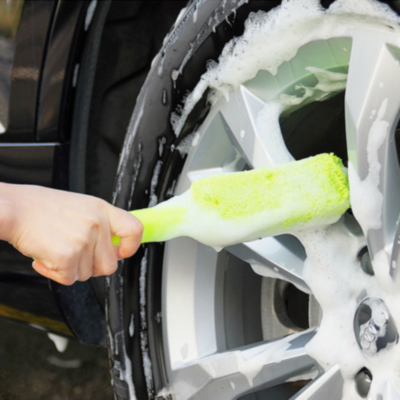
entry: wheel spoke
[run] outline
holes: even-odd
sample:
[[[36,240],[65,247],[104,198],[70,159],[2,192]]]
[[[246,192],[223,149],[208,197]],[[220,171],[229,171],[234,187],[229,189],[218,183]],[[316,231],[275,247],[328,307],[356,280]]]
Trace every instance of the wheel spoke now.
[[[400,104],[400,69],[399,64],[400,50],[391,44],[392,35],[383,33],[378,35],[372,31],[354,35],[346,93],[346,125],[349,166],[349,173],[353,211],[360,223],[367,238],[368,245],[372,260],[379,251],[384,250],[389,254],[400,210],[398,199],[400,194],[400,174],[394,140],[394,134],[397,123]]]
[[[303,278],[303,269],[304,261],[306,257],[304,248],[296,238],[290,235],[281,235],[281,236],[265,238],[261,240],[254,241],[227,247],[226,250],[237,257],[250,264],[256,273],[263,276],[281,279],[289,282],[293,284],[301,290],[310,294],[310,290]]]
[[[265,103],[251,92],[245,86],[241,86],[235,92],[231,94],[229,100],[221,99],[219,111],[226,125],[231,134],[232,140],[248,163],[254,168],[266,167],[284,162],[288,162],[293,159],[287,150],[283,140],[279,124],[279,117],[281,109],[278,103]],[[276,120],[273,130],[270,122],[268,125],[268,131],[263,130],[263,126],[267,126],[263,121],[267,118],[271,121]]]
[[[341,400],[342,398],[343,384],[344,382],[338,365],[336,365],[313,381],[309,384],[295,396],[291,400]]]
[[[400,396],[389,381],[387,381],[383,384],[382,384],[378,391],[378,399],[380,394],[382,399],[391,400],[400,400]]]
[[[217,392],[219,400],[235,399],[245,394],[253,391],[282,383],[290,379],[293,380],[297,377],[310,373],[316,369],[315,361],[306,354],[305,345],[311,340],[315,333],[312,329],[298,334],[292,335],[276,341],[260,344],[210,356],[198,360],[194,363],[175,369],[175,377],[172,390],[177,400],[190,399],[206,399],[215,398]]]

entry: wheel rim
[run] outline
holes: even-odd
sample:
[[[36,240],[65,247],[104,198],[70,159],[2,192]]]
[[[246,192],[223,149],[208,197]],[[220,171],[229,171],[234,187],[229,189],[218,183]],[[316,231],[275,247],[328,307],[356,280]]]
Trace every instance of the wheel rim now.
[[[253,346],[249,348],[236,351],[230,350],[215,356],[211,355],[205,355],[202,359],[196,358],[189,363],[174,365],[174,368],[171,368],[170,361],[171,360],[168,341],[169,339],[167,325],[168,314],[166,312],[165,303],[166,305],[165,297],[168,295],[165,289],[166,285],[164,280],[163,319],[164,341],[166,345],[166,350],[159,364],[160,359],[159,355],[161,351],[160,341],[156,341],[159,336],[153,334],[158,328],[150,324],[156,325],[153,320],[156,320],[159,326],[159,321],[161,321],[160,314],[156,313],[158,305],[153,306],[151,302],[146,303],[141,301],[142,297],[140,295],[140,341],[141,349],[136,347],[133,353],[130,343],[129,334],[126,328],[129,324],[127,322],[126,313],[123,309],[126,305],[126,296],[127,292],[123,292],[124,286],[124,282],[123,278],[127,276],[129,281],[129,271],[133,271],[128,268],[123,269],[121,263],[118,273],[110,279],[109,284],[110,282],[109,302],[106,306],[107,311],[109,312],[107,317],[109,330],[108,335],[110,343],[115,345],[113,348],[110,344],[110,355],[112,364],[116,370],[114,376],[123,381],[131,381],[132,375],[138,375],[136,368],[131,371],[129,357],[134,353],[140,353],[145,361],[149,359],[149,349],[153,365],[147,364],[147,372],[145,364],[146,386],[149,397],[153,397],[153,383],[151,380],[151,366],[153,370],[154,382],[157,394],[161,397],[168,397],[169,393],[174,398],[186,398],[192,395],[193,398],[215,398],[217,394],[217,398],[240,398],[242,394],[253,391],[255,387],[261,387],[259,380],[266,379],[265,386],[274,385],[283,379],[284,376],[288,374],[288,369],[279,369],[279,365],[286,364],[288,360],[293,360],[290,357],[293,353],[281,351],[277,351],[280,356],[279,358],[280,362],[274,365],[270,364],[265,367],[270,373],[264,374],[263,370],[258,374],[256,374],[253,380],[253,386],[249,389],[252,377],[249,371],[245,371],[245,373],[240,372],[237,366],[237,358],[246,356],[247,360],[254,359],[254,355],[265,355],[272,350],[277,350],[279,346],[276,341],[270,344],[264,343],[265,347],[261,346]],[[166,164],[165,172],[161,167],[164,181],[162,187],[157,188],[157,179],[154,180],[155,184],[153,186],[153,179],[151,186],[144,190],[143,185],[140,181],[145,175],[148,182],[149,173],[151,176],[151,166],[156,167],[155,172],[159,171],[160,162],[154,162],[155,159],[154,154],[160,153],[161,160],[162,146],[160,151],[158,146],[160,142],[157,145],[158,150],[151,151],[154,146],[145,136],[151,129],[153,133],[153,143],[156,136],[160,141],[166,138],[167,142],[165,148],[167,148],[176,140],[170,134],[170,130],[166,129],[164,138],[161,134],[159,128],[154,129],[153,115],[149,116],[149,111],[157,109],[164,119],[165,114],[171,112],[171,105],[169,102],[169,95],[172,91],[172,96],[178,94],[182,95],[182,85],[180,86],[179,74],[185,66],[190,64],[195,51],[200,47],[203,42],[204,37],[207,37],[213,29],[212,26],[214,23],[214,29],[228,15],[244,3],[242,0],[222,1],[216,5],[211,2],[203,1],[198,0],[191,5],[181,19],[176,25],[175,31],[168,37],[166,46],[164,46],[159,57],[154,60],[151,72],[142,91],[138,101],[138,105],[134,113],[125,144],[120,164],[114,200],[115,203],[123,207],[129,206],[139,208],[147,205],[145,196],[149,191],[151,196],[160,194],[162,200],[167,192],[167,196],[172,193],[176,182],[172,183],[171,187],[167,190],[166,185],[171,182],[171,168]],[[316,379],[313,380],[310,385],[306,386],[305,391],[299,394],[300,398],[341,398],[343,387],[349,383],[348,375],[344,374],[345,371],[339,367],[329,365],[328,358],[322,359],[318,357],[318,350],[314,349],[315,357],[324,368],[326,372],[322,374]],[[366,256],[362,249],[365,247],[365,242],[358,226],[351,217],[347,217],[328,234],[334,234],[335,229],[341,231],[340,236],[351,242],[352,252],[358,254],[365,262],[364,270],[368,271],[368,260],[365,261]],[[146,281],[146,274],[150,276],[156,271],[147,270],[147,266],[151,266],[155,262],[151,259],[157,257],[158,261],[162,256],[162,247],[157,245],[146,246],[143,259],[143,251],[135,259],[136,264],[141,261],[140,288],[144,288],[149,285],[145,282],[152,282],[150,278]],[[305,332],[298,334],[300,337],[293,337],[293,344],[286,341],[281,342],[290,350],[297,350],[297,355],[301,361],[304,360],[308,367],[304,367],[305,372],[313,369],[313,360],[309,357],[302,357],[306,354],[304,348],[305,342],[312,337],[312,333]],[[375,29],[375,33],[379,35],[383,33],[381,40],[382,48],[386,48],[386,41],[391,42],[395,45],[392,39],[388,39],[388,35],[396,23],[393,18],[389,18],[382,27],[382,18],[377,25],[376,23],[371,31]],[[195,42],[188,42],[183,34],[188,32],[191,33],[190,28],[185,30],[185,26],[189,25],[188,20],[193,19],[194,24],[201,20],[201,26],[205,29],[201,35],[197,35]],[[351,376],[350,382],[353,386],[354,393],[356,382],[362,381],[362,391],[368,386],[367,383],[370,373],[364,367],[357,371],[357,376]],[[292,271],[285,266],[279,264],[279,260],[273,260],[268,264],[273,267],[273,271],[293,277],[296,271]],[[318,306],[316,306],[315,302],[311,297],[310,306],[310,310],[309,314],[311,322],[310,326],[314,326],[319,320]],[[393,392],[393,386],[389,378],[379,387],[379,391],[383,394]],[[232,375],[238,376],[242,375],[242,381],[243,383],[238,391],[236,391],[236,385],[233,380],[233,386],[226,378]],[[177,65],[174,71],[173,66],[167,67],[170,63],[171,59],[171,55],[174,51],[181,52],[177,58],[177,62],[181,62],[181,66]],[[293,259],[304,259],[304,248],[302,253],[302,247],[298,245],[298,241],[292,241],[292,243],[297,243],[297,248],[300,251],[294,251]],[[147,150],[147,155],[153,153],[153,158],[149,162],[148,157],[146,161],[149,166],[145,172],[142,167],[143,160],[142,156]],[[178,144],[187,133],[190,123],[185,126],[182,125],[178,128],[183,128],[182,133],[178,139]],[[392,311],[392,303],[385,301],[392,316],[396,321],[400,318]],[[185,358],[189,355],[189,348],[186,349],[182,346],[175,345],[175,348],[182,352],[180,353],[187,354]],[[230,373],[228,369],[223,368],[232,361],[232,366],[236,360],[236,369]],[[308,288],[314,293],[316,289],[311,279],[307,278]],[[155,107],[153,99],[162,99],[162,104],[168,107]],[[167,377],[163,376],[164,371],[160,371],[163,367],[163,359],[165,358],[167,362]],[[302,237],[298,236],[306,247],[310,247],[307,242],[313,238]],[[187,373],[186,378],[181,380],[177,379],[177,375],[181,373],[184,369]],[[357,310],[355,305],[353,308],[353,314],[349,320],[351,322],[349,325],[353,326],[354,320],[354,316]],[[354,31],[345,32],[344,29],[339,37],[347,33],[346,37],[353,37]],[[284,396],[282,387],[278,386],[277,398]],[[185,84],[190,83],[186,86],[191,88],[190,74],[185,74],[186,79],[189,75],[189,80],[185,80]],[[129,392],[132,397],[135,393],[135,389],[129,385]],[[313,349],[307,343],[307,350],[309,354],[313,355]],[[299,366],[296,371],[291,370],[290,375],[296,375],[301,368]],[[259,268],[266,270],[270,277],[272,273],[271,268]],[[168,158],[165,151],[162,155],[163,163]],[[253,375],[255,370],[259,369],[260,365],[258,362],[256,367],[252,366]],[[377,60],[372,60],[372,66],[378,66]],[[172,158],[177,158],[178,152],[172,152]],[[196,377],[200,371],[203,375],[198,381]],[[303,276],[306,270],[312,271],[312,268],[303,268]],[[149,338],[150,342],[148,347],[147,338],[147,331],[149,331]],[[267,9],[272,8],[277,2],[272,5],[268,3]],[[151,284],[152,290],[157,289],[157,285]],[[204,378],[204,370],[207,378],[204,382],[200,380]],[[175,115],[173,119],[176,127],[177,119]],[[271,381],[273,376],[278,376],[277,380]],[[218,379],[220,382],[224,381],[223,385],[218,386]],[[150,122],[145,127],[144,121],[148,122],[150,116]],[[337,247],[335,251],[340,253],[341,248]],[[135,320],[139,313],[135,309]],[[311,343],[315,342],[316,335],[315,334]],[[142,147],[142,141],[145,141],[145,147]],[[152,299],[147,293],[147,300]],[[376,376],[374,376],[372,381],[376,382]],[[186,110],[188,116],[191,110]],[[153,172],[153,178],[158,175]],[[357,345],[355,336],[353,342]],[[378,294],[377,293],[367,293],[370,295]],[[257,254],[253,250],[250,254]],[[318,331],[322,330],[322,323]],[[352,330],[350,334],[354,336],[354,332]],[[260,262],[256,262],[255,265],[260,265]],[[327,349],[335,348],[333,345]],[[353,169],[358,170],[358,165]],[[227,24],[232,23],[228,19]],[[367,93],[367,97],[373,91]],[[261,261],[267,258],[261,257]],[[325,310],[326,305],[321,306]],[[288,375],[285,379],[291,379]],[[210,381],[212,385],[206,385]],[[124,345],[128,348],[127,353]],[[382,16],[380,11],[377,14]],[[371,118],[371,125],[374,121]],[[274,270],[275,266],[279,271]],[[136,293],[130,290],[129,293]],[[250,10],[246,8],[246,13]],[[371,74],[372,79],[375,74]],[[389,74],[387,78],[392,78]],[[199,113],[203,115],[207,112]],[[366,292],[362,294],[366,297]],[[294,358],[294,363],[298,362]],[[184,376],[185,372],[179,376]],[[357,393],[352,398],[356,398]],[[222,375],[219,379],[218,374]],[[163,390],[159,389],[166,386]],[[260,369],[264,368],[262,364]],[[218,33],[219,26],[216,30]],[[132,199],[133,192],[135,195]],[[362,271],[361,267],[358,272]],[[184,51],[188,51],[187,55]],[[356,139],[354,143],[358,143]],[[349,145],[349,149],[353,148]],[[129,202],[133,199],[133,203]],[[315,256],[311,251],[311,255]],[[260,356],[256,359],[260,360]],[[169,380],[169,384],[165,383]],[[222,35],[223,39],[226,36]],[[378,55],[377,59],[381,58]],[[169,89],[172,85],[172,90]],[[177,89],[174,93],[174,88]],[[175,130],[180,132],[180,129]],[[135,187],[140,185],[140,188]],[[312,259],[309,254],[309,259]],[[299,287],[299,282],[296,283]],[[362,65],[358,65],[360,66],[362,70]],[[346,107],[348,106],[346,100]],[[349,155],[350,161],[352,159]],[[124,277],[122,273],[124,270]],[[364,300],[358,299],[362,302]],[[174,80],[178,77],[177,81]],[[302,110],[305,110],[305,106]],[[391,170],[389,167],[387,170]],[[157,271],[160,271],[160,267]]]
[[[278,280],[288,281],[306,293],[313,293],[304,277],[304,247],[294,237],[284,236],[230,247],[220,254],[189,239],[178,239],[166,244],[163,284],[163,326],[168,375],[172,391],[177,399],[208,398],[217,392],[220,398],[237,398],[255,390],[316,375],[318,367],[305,348],[316,332],[311,330],[293,334],[293,330],[275,319],[275,331],[263,326],[264,339],[269,343],[253,343],[248,347],[235,349],[226,345],[223,321],[224,310],[217,291],[222,288],[220,260],[229,257],[250,264],[255,273],[264,277],[263,286],[273,285]],[[372,213],[383,212],[383,228],[372,230],[363,224],[366,220],[361,211],[354,211],[366,233],[365,238],[353,218],[348,216],[339,223],[341,235],[353,243],[348,251],[356,254],[367,244],[372,258],[393,242],[399,208],[394,201],[398,196],[399,171],[396,150],[392,144],[400,106],[397,94],[399,89],[397,37],[387,26],[378,31],[361,29],[348,32],[340,38],[306,44],[290,63],[292,71],[304,57],[314,56],[313,67],[344,73],[349,65],[345,104],[348,157],[351,164],[358,172],[349,175],[352,190],[358,184],[357,175],[363,180],[368,174],[367,134],[374,122],[387,121],[389,134],[376,157],[383,167],[376,178],[381,184],[380,189],[384,194],[380,209],[374,209]],[[283,93],[293,94],[293,88],[300,83],[307,87],[314,76],[303,69],[294,78],[281,69],[277,76],[278,85],[271,85],[272,75],[263,72],[231,93],[229,102],[222,98],[215,103],[206,120],[178,150],[190,153],[174,192],[178,194],[186,190],[192,181],[214,173],[239,171],[249,167],[260,167],[290,160],[291,155],[276,158],[279,149],[269,145],[257,129],[256,117],[266,102],[276,99]],[[344,382],[340,366],[327,367],[328,363],[324,367],[326,371],[306,387],[300,398],[316,395],[320,398],[330,392],[329,398],[341,398]],[[327,59],[323,49],[337,48],[341,49],[333,63],[322,65]],[[383,288],[389,284],[384,276],[370,291],[379,293],[379,298],[385,298]],[[318,322],[320,310],[311,296],[309,319]],[[391,275],[397,277],[395,268],[399,251],[397,242],[392,253]],[[376,391],[392,390],[382,388],[396,386],[395,382],[381,383]],[[275,310],[264,311],[265,319],[272,319]],[[299,234],[300,239],[307,248],[308,238]],[[291,333],[288,338],[276,338]],[[263,299],[267,296],[264,288]]]

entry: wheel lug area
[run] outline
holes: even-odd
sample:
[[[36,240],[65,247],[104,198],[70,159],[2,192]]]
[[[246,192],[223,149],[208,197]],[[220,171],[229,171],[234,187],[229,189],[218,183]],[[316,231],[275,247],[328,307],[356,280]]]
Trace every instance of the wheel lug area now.
[[[392,318],[386,305],[382,299],[374,297],[366,297],[359,305],[355,314],[354,321],[354,331],[357,342],[361,350],[368,355],[373,355],[385,348],[391,343],[398,342],[399,335],[393,318]]]
[[[362,398],[366,398],[368,395],[371,386],[372,380],[372,375],[370,371],[366,368],[362,368],[357,374],[355,377],[356,388],[358,393]]]
[[[364,246],[359,252],[357,256],[360,262],[362,270],[367,274],[373,276],[374,272],[370,255],[369,251],[367,246]]]

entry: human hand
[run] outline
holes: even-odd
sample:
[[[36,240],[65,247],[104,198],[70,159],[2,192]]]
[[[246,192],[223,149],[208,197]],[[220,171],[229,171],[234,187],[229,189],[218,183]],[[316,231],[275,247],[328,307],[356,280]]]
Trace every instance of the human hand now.
[[[0,184],[0,239],[9,241],[15,248],[28,257],[34,258],[33,267],[37,272],[64,285],[72,285],[76,280],[84,281],[92,277],[111,274],[116,271],[118,259],[130,257],[139,247],[143,231],[143,227],[140,221],[126,211],[115,207],[100,199],[90,196],[36,186]],[[117,249],[112,246],[112,235],[120,236],[121,241]]]

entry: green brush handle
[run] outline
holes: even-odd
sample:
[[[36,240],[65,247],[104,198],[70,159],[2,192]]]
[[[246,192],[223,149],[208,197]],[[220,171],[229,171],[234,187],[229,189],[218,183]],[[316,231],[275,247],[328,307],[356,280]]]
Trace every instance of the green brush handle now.
[[[169,205],[170,201],[155,206],[155,207],[131,211],[129,212],[141,221],[144,227],[144,232],[141,243],[156,242],[160,242],[168,240],[178,236],[181,232],[186,213],[184,207]],[[119,246],[121,239],[117,236],[112,236],[112,241],[114,248]]]

